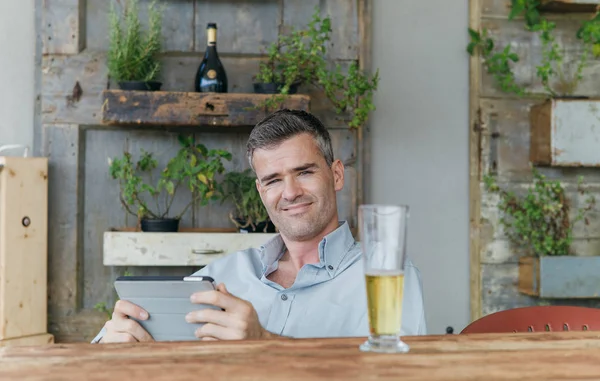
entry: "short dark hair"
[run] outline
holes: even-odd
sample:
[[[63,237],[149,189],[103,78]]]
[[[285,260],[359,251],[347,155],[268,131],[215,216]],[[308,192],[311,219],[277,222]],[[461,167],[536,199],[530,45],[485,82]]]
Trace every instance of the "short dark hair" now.
[[[253,154],[256,149],[268,149],[276,146],[288,139],[303,133],[308,133],[314,138],[328,166],[333,165],[333,152],[330,134],[318,118],[308,112],[300,110],[281,109],[269,115],[255,125],[250,135],[247,145],[247,155],[250,166],[253,168],[252,160]]]

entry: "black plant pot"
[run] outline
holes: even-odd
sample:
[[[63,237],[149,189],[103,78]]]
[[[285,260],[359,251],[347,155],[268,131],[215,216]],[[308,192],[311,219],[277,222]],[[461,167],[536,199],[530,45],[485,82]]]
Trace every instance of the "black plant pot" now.
[[[179,227],[179,219],[163,218],[165,219],[141,219],[141,230],[144,232],[177,232]]]
[[[284,83],[254,83],[254,92],[261,94],[279,94],[281,89],[284,85]],[[288,94],[296,94],[297,92],[298,86],[297,82],[289,86]]]
[[[117,83],[122,90],[148,91],[158,91],[161,89],[162,83],[157,81],[122,81]]]
[[[275,233],[276,229],[274,225],[271,221],[266,222],[262,222],[255,224],[256,228],[253,228],[251,224],[243,228],[239,228],[240,232],[253,233]],[[235,218],[235,221],[241,226],[246,225],[246,220],[239,218]],[[264,230],[266,225],[266,231]]]

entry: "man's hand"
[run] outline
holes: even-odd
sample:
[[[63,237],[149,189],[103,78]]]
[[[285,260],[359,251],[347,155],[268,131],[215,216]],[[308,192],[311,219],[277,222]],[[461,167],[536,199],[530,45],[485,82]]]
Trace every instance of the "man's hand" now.
[[[205,323],[202,327],[198,328],[195,333],[197,337],[203,340],[229,340],[252,339],[261,339],[273,337],[274,335],[264,329],[260,324],[257,313],[252,304],[244,300],[231,295],[227,290],[224,284],[219,284],[216,291],[207,291],[194,293],[190,298],[192,303],[201,304],[210,304],[221,308],[225,311],[220,311],[212,309],[207,309],[190,312],[186,317],[186,321],[190,323]]]
[[[116,343],[154,341],[150,334],[146,331],[134,320],[127,317],[134,317],[145,321],[148,317],[148,313],[140,307],[127,301],[120,300],[117,301],[112,315],[112,319],[105,323],[106,333],[98,343]]]

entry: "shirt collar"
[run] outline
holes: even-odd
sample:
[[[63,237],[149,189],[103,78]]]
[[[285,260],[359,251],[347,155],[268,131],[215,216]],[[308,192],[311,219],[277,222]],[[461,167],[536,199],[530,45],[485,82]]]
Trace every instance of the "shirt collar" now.
[[[333,276],[342,265],[347,254],[356,242],[346,221],[340,221],[337,229],[325,236],[320,242],[318,247],[319,257],[319,264],[315,265],[326,269],[330,276]],[[279,233],[267,241],[261,248],[261,260],[263,267],[263,273],[275,263],[279,260],[284,252],[284,243]]]

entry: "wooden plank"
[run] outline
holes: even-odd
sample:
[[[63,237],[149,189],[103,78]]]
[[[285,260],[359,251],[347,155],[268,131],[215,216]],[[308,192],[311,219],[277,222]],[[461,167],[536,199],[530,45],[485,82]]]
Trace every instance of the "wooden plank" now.
[[[266,115],[265,110],[251,109],[272,96],[264,94],[245,94],[229,93],[225,94],[211,93],[157,92],[145,92],[108,90],[103,92],[104,99],[103,122],[110,125],[126,125],[169,126],[203,126],[218,127],[241,126],[252,126]],[[305,95],[292,95],[287,98],[282,107],[286,108],[308,110],[310,98]]]
[[[536,66],[542,61],[542,44],[538,34],[525,30],[522,19],[510,21],[503,18],[484,18],[477,30],[484,28],[489,29],[489,35],[495,41],[496,50],[504,49],[507,45],[511,45],[511,50],[519,55],[519,61],[512,66],[516,83],[524,87],[527,92],[534,94],[546,94],[543,86],[536,76]],[[574,77],[583,48],[581,41],[576,38],[576,32],[580,28],[582,19],[572,18],[567,18],[559,20],[559,27],[552,33],[556,38],[556,43],[563,48],[564,78],[570,80]],[[480,89],[482,97],[503,98],[515,98],[515,95],[504,93],[495,83],[493,77],[484,70]],[[579,84],[574,94],[578,96],[600,97],[600,89],[591,81],[582,80]],[[594,78],[600,71],[600,61],[588,59],[586,67],[582,71],[582,78]],[[564,91],[565,86],[561,85],[558,78],[554,76],[550,83],[551,87],[560,93]]]
[[[75,314],[81,302],[80,285],[81,247],[81,228],[83,183],[82,162],[84,154],[83,138],[79,125],[43,125],[43,155],[49,158],[48,210],[49,222],[48,229],[48,279],[49,309],[50,323],[67,315]],[[49,332],[59,336],[61,332]]]
[[[209,22],[217,22],[217,49],[220,54],[260,54],[265,51],[269,44],[277,40],[278,26],[281,20],[280,2],[272,0],[257,1],[251,0],[236,0],[234,8],[230,2],[218,2],[207,0],[197,0],[196,4],[195,23],[195,50],[199,52],[205,52],[207,40],[206,33],[206,27]]]
[[[519,292],[518,287],[518,263],[510,263],[508,264],[481,264],[481,270],[482,286],[481,315],[483,316],[503,310],[534,305],[543,302],[543,300],[525,295]]]
[[[550,165],[552,161],[551,142],[551,125],[552,115],[551,104],[546,102],[532,106],[529,119],[530,123],[530,159],[533,163],[546,165]]]
[[[194,52],[194,34],[189,32],[194,30],[194,1],[170,1],[168,2],[157,2],[158,6],[162,8],[162,52]],[[111,4],[115,5],[115,9],[121,13],[125,2],[117,0],[87,0],[86,18],[87,22],[87,49],[95,51],[107,51],[109,43],[109,14]],[[148,25],[148,6],[151,0],[140,0],[139,5],[139,16],[144,31]]]
[[[48,200],[48,158],[30,157],[0,157],[0,340],[46,333],[47,329],[47,250]]]
[[[481,132],[480,103],[481,63],[478,57],[474,56],[469,59],[469,134],[469,217],[470,235],[469,240],[470,308],[471,319],[475,320],[482,316],[482,295],[480,253],[480,242],[481,220],[480,214],[481,198],[480,190],[481,178]],[[476,30],[480,29],[481,1],[477,0],[469,0],[469,27]]]
[[[87,51],[76,56],[45,56],[42,65],[42,95],[41,102],[43,123],[74,123],[90,125],[101,124],[101,112],[103,101],[102,92],[109,85],[117,89],[116,83],[108,83],[108,73],[105,53]],[[190,92],[194,91],[194,77],[201,59],[196,56],[186,56],[174,55],[161,58],[163,69],[160,79],[163,83],[161,90]],[[240,92],[249,93],[253,92],[252,77],[258,70],[259,58],[230,57],[221,59],[228,72],[229,92]],[[80,97],[73,96],[77,83],[81,89]]]
[[[490,238],[486,237],[481,239],[481,263],[490,264],[517,263],[522,255],[526,254],[517,248],[513,247],[509,241],[504,237],[496,238],[492,237]],[[573,255],[585,257],[597,256],[600,252],[600,238],[596,237],[586,237],[584,238],[574,238],[571,245]]]
[[[56,54],[61,54],[72,55],[77,54],[85,49],[86,37],[86,26],[85,22],[86,10],[86,0],[43,0],[43,23],[44,27],[43,40],[43,55]]]
[[[409,355],[364,353],[356,349],[365,338],[317,339],[293,340],[286,339],[236,342],[218,341],[207,343],[151,343],[107,345],[70,344],[58,346],[4,348],[0,353],[0,376],[7,379],[17,379],[27,381],[47,379],[48,374],[58,374],[62,380],[77,380],[94,375],[102,375],[97,379],[119,379],[127,376],[131,366],[135,367],[137,375],[147,380],[185,380],[210,367],[212,378],[216,380],[331,380],[334,373],[336,379],[353,380],[373,379],[434,380],[469,379],[504,380],[538,380],[542,379],[569,380],[594,379],[600,370],[597,358],[600,352],[596,344],[585,345],[599,341],[597,333],[589,332],[581,339],[574,339],[574,332],[552,332],[554,340],[544,340],[550,333],[521,334],[517,336],[501,334],[503,338],[510,337],[512,343],[492,335],[451,335],[434,337],[430,343],[425,344],[417,338],[407,336],[406,340],[412,349]],[[450,347],[454,344],[458,350],[440,351],[438,347]],[[324,357],[328,358],[326,362],[318,361]]]
[[[372,33],[372,4],[371,0],[358,0],[358,24],[359,42],[358,57],[359,69],[367,73],[372,73],[372,51],[371,47]],[[370,200],[370,182],[366,182],[364,178],[364,172],[366,168],[370,168],[372,163],[371,154],[371,144],[369,123],[368,120],[365,126],[357,131],[357,155],[358,161],[356,166],[357,170],[357,195],[356,199],[357,205],[363,204],[365,199]]]
[[[276,234],[268,233],[167,233],[129,232],[104,232],[103,260],[104,266],[204,266],[227,255],[253,247],[258,248]]]
[[[54,343],[54,339],[53,335],[46,333],[34,335],[4,340],[0,340],[0,347],[35,346],[45,345]]]
[[[543,298],[547,298],[558,299],[562,298],[569,299],[584,299],[599,298],[599,292],[598,287],[599,281],[598,277],[600,264],[600,257],[596,256],[590,257],[560,256],[552,257],[545,256],[538,258],[533,258],[533,268],[535,271],[532,278],[529,283],[533,283],[532,292]],[[521,283],[519,289],[525,288]]]
[[[101,119],[102,91],[106,86],[108,71],[106,67],[105,54],[87,51],[81,54],[73,56],[47,56],[43,58],[42,67],[42,123],[70,123],[91,125],[100,123]]]
[[[531,160],[536,164],[569,167],[578,167],[583,166],[596,167],[600,166],[600,150],[598,150],[598,142],[600,142],[600,99],[553,99],[531,109]]]
[[[523,257],[519,259],[518,291],[521,293],[532,296],[539,296],[539,290],[537,286],[539,285],[539,258],[529,257]]]

